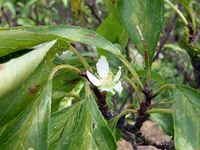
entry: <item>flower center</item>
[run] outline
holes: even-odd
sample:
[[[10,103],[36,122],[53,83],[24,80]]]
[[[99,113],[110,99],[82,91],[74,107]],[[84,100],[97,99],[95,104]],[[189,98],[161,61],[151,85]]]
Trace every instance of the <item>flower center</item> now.
[[[112,86],[112,83],[113,75],[110,71],[107,76],[105,78],[101,79],[102,85],[104,86],[108,86],[108,87]]]

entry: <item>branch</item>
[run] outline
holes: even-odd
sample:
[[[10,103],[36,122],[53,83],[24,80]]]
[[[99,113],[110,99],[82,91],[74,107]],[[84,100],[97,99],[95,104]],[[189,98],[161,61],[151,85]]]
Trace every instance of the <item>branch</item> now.
[[[159,144],[153,142],[149,139],[145,138],[141,133],[137,133],[139,134],[136,134],[136,138],[137,136],[136,141],[137,143],[141,143],[140,145],[146,146],[144,145],[148,146],[150,145],[155,147],[159,149],[166,150],[170,150],[168,149],[173,150],[175,150],[174,142],[172,141],[167,142],[163,142]]]
[[[119,118],[118,122],[116,123],[116,127],[120,129],[121,129],[123,138],[130,142],[131,142],[132,146],[137,149],[137,145],[139,141],[143,141],[143,144],[147,145],[148,144],[152,145],[158,148],[168,148],[170,144],[164,144],[162,143],[159,145],[154,144],[156,143],[152,143],[143,137],[139,132],[144,122],[148,119],[148,115],[145,112],[151,108],[151,101],[153,97],[153,92],[151,88],[149,86],[145,85],[143,92],[145,96],[145,100],[140,104],[140,107],[138,111],[138,116],[135,121],[135,124],[133,125],[129,123],[125,120],[125,115]],[[102,114],[107,120],[111,120],[114,116],[113,114],[110,110],[106,102],[106,93],[104,92],[100,92],[96,86],[92,86],[92,89],[96,97],[97,101],[97,103]],[[85,73],[81,73],[81,76],[87,79],[88,79],[87,74]]]
[[[98,11],[97,4],[96,6],[96,1],[94,0],[85,0],[86,3],[90,9],[93,15],[98,21],[100,23],[102,23],[102,20]]]
[[[106,102],[106,93],[104,92],[100,92],[96,86],[94,86],[93,89],[92,89],[97,98],[97,103],[102,114],[107,120],[111,120],[113,117],[114,116],[110,110]]]
[[[168,25],[165,30],[165,33],[162,38],[161,38],[159,47],[157,52],[153,60],[154,61],[159,58],[159,56],[162,51],[163,46],[164,46],[167,41],[172,30],[175,24],[176,20],[178,17],[178,16],[179,15],[175,14],[170,21]]]

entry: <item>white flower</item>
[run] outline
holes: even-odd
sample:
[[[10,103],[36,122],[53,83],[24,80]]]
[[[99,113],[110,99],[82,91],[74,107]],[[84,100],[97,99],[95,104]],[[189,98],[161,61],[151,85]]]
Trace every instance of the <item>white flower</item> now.
[[[102,91],[112,92],[114,95],[116,90],[119,94],[120,93],[122,92],[122,88],[121,81],[119,80],[121,76],[121,67],[119,67],[119,69],[116,75],[114,76],[112,72],[110,72],[109,67],[109,65],[106,58],[103,56],[101,56],[96,65],[98,75],[100,76],[96,77],[91,73],[88,70],[87,72],[87,76],[91,83],[98,87],[102,93]]]

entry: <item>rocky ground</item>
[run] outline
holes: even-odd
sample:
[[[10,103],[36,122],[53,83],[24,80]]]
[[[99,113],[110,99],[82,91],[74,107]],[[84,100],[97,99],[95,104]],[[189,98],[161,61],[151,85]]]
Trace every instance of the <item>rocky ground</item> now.
[[[169,136],[165,134],[161,128],[157,125],[154,123],[150,121],[146,121],[143,125],[141,129],[142,134],[148,139],[152,142],[158,144],[160,144],[162,142],[168,142],[170,141],[172,137]],[[131,143],[124,140],[120,140],[118,143],[118,150],[133,150]],[[137,149],[140,150],[159,150],[153,146],[137,146]]]

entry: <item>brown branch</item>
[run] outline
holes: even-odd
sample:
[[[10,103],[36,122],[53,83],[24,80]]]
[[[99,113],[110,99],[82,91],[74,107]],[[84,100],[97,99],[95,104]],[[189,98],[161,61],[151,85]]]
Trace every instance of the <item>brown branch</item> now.
[[[198,86],[195,88],[200,89],[200,57],[199,59],[198,55],[197,55],[193,57],[192,58],[191,62],[194,69],[194,73],[196,82],[196,86]]]
[[[163,46],[164,46],[167,41],[172,30],[175,24],[176,20],[178,17],[178,16],[179,15],[175,14],[170,21],[168,25],[165,30],[165,32],[162,38],[161,38],[159,47],[157,52],[153,60],[154,61],[159,58],[159,56],[162,51]]]
[[[138,150],[137,146],[136,139],[135,135],[129,132],[124,131],[123,133],[122,131],[122,136],[125,140],[130,142],[132,146],[132,147],[134,150]]]
[[[94,0],[85,0],[86,3],[90,9],[94,17],[97,19],[99,23],[102,23],[102,19],[98,11],[97,4],[96,6],[96,1]]]
[[[187,27],[189,31],[189,43],[192,44],[195,40],[195,35],[192,24],[190,21]]]
[[[116,125],[117,128],[121,129],[123,138],[128,141],[130,141],[133,147],[137,149],[137,143],[139,140],[137,139],[140,139],[140,142],[143,141],[143,144],[148,145],[146,144],[152,145],[158,148],[165,148],[169,146],[169,144],[165,144],[157,145],[154,143],[152,143],[144,138],[143,137],[139,132],[144,122],[148,119],[148,115],[145,114],[145,113],[151,106],[151,101],[153,97],[153,92],[151,88],[149,86],[145,85],[143,92],[145,96],[145,100],[140,104],[140,107],[138,111],[138,116],[135,121],[135,124],[133,125],[129,123],[125,120],[125,116],[122,116],[118,121]],[[102,114],[107,120],[111,120],[114,116],[112,112],[110,110],[106,102],[106,93],[104,92],[100,92],[96,86],[93,86],[92,89],[97,99],[97,103]],[[87,80],[88,78],[86,74],[87,73],[82,73],[81,76],[86,78]]]
[[[97,103],[102,114],[107,120],[111,120],[113,117],[114,116],[110,110],[106,102],[106,93],[104,92],[100,92],[99,89],[90,82],[92,86],[92,89],[97,99]],[[81,76],[85,78],[89,81],[89,80],[86,73],[84,72],[80,74]]]
[[[94,86],[92,90],[93,90],[94,93],[97,98],[97,103],[102,114],[107,120],[111,120],[113,117],[114,116],[111,112],[106,102],[106,93],[104,92],[100,92],[96,86]]]

